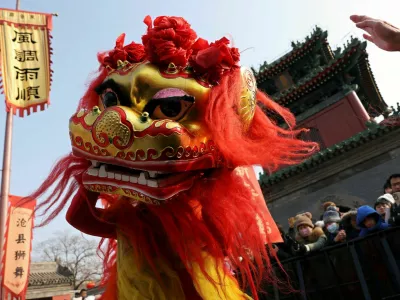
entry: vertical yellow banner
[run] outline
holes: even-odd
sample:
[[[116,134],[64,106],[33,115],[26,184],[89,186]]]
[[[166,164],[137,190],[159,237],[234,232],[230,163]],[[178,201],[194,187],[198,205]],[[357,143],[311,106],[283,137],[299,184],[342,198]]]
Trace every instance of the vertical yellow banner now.
[[[24,116],[24,110],[28,115],[32,112],[36,112],[39,107],[42,111],[49,103],[49,99],[51,79],[50,58],[51,50],[49,45],[52,15],[2,9],[0,12],[0,50],[1,72],[3,83],[3,89],[6,99],[6,108],[8,112],[11,107],[16,111],[19,111],[20,117]]]

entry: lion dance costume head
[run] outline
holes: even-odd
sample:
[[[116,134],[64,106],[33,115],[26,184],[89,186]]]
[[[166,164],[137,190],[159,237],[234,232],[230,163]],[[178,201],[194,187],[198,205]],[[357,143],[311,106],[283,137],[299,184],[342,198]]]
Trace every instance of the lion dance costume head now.
[[[258,286],[262,280],[273,281],[266,245],[268,240],[260,229],[268,226],[261,212],[267,207],[254,200],[254,189],[249,185],[248,166],[258,164],[269,170],[275,170],[278,166],[298,163],[316,149],[316,145],[296,139],[297,132],[293,130],[294,118],[289,111],[278,105],[257,89],[253,71],[239,66],[240,53],[237,48],[231,47],[228,39],[223,38],[212,43],[198,37],[184,18],[161,16],[152,21],[150,17],[144,18],[147,29],[141,44],[133,42],[124,46],[124,33],[117,39],[114,50],[98,55],[100,66],[98,75],[89,86],[69,124],[72,152],[58,162],[42,186],[29,197],[38,198],[52,188],[51,194],[41,203],[46,218],[42,224],[46,224],[70,203],[67,213],[68,222],[82,232],[103,238],[104,259],[106,288],[103,298],[124,300],[137,299],[208,299],[250,299],[242,290],[248,287],[256,299]],[[288,124],[288,130],[281,128],[262,111],[260,105],[272,115],[279,116]],[[240,274],[240,281],[233,275],[231,268]]]

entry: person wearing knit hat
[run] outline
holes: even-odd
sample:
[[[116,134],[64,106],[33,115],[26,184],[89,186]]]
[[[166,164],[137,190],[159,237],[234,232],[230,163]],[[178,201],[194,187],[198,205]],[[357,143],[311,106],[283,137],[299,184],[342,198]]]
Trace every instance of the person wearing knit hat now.
[[[329,207],[333,207],[337,210],[335,211],[339,211],[339,209],[334,202],[329,201],[327,202],[326,202],[322,204],[323,212],[324,214],[328,208]],[[323,219],[323,213],[320,217],[321,222]]]
[[[374,205],[374,208],[382,218],[384,220],[385,220],[385,216],[387,211],[390,210],[391,206],[396,202],[391,194],[384,194],[377,199]]]
[[[335,206],[329,206],[326,210],[323,216],[323,220],[325,224],[330,223],[340,222],[341,219],[339,214]]]
[[[327,239],[323,231],[320,227],[315,227],[312,221],[312,214],[308,212],[300,214],[295,217],[296,240],[299,244],[294,245],[293,249],[292,249],[295,254],[300,255],[310,252],[318,250],[324,247],[326,243]]]
[[[305,212],[305,213],[297,215],[295,218],[295,229],[298,230],[298,227],[302,225],[306,225],[312,229],[314,226],[312,220],[312,214],[309,212]]]
[[[328,208],[329,207],[336,207],[336,204],[333,202],[329,202],[331,201],[323,203],[322,208],[323,206],[323,211],[325,212]]]
[[[386,193],[379,197],[378,198],[376,202],[379,202],[380,200],[384,200],[388,202],[392,205],[395,203],[395,200],[393,195],[389,193]]]
[[[341,218],[338,211],[337,211],[336,207],[332,206],[328,207],[323,216],[323,220],[325,225],[324,230],[328,240],[327,244],[329,245],[333,245],[338,243],[343,242],[346,240],[346,234],[344,230],[338,230],[340,229],[340,225],[339,224],[341,220]]]

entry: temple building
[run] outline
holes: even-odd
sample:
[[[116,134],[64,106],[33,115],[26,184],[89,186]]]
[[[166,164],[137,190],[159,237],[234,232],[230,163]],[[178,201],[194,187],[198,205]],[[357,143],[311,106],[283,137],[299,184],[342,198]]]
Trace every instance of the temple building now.
[[[321,151],[299,165],[283,168],[272,174],[264,174],[260,176],[260,183],[269,208],[276,221],[286,226],[288,218],[300,212],[310,211],[317,220],[321,213],[321,203],[330,201],[347,208],[356,207],[363,204],[372,204],[383,192],[383,186],[390,173],[399,173],[400,157],[400,126],[387,126],[390,118],[396,117],[398,111],[389,108],[383,99],[376,82],[368,60],[367,43],[352,37],[343,47],[332,50],[327,39],[328,33],[317,27],[302,43],[292,41],[292,50],[282,57],[270,64],[264,63],[259,70],[255,71],[258,87],[269,95],[276,102],[288,108],[295,114],[298,128],[307,128],[309,132],[302,134],[301,138],[319,143]],[[265,109],[266,114],[283,124],[282,120]],[[374,119],[379,116],[384,116],[387,120],[378,124]]]
[[[29,280],[26,299],[47,300],[70,300],[74,294],[71,277],[71,272],[65,267],[63,267],[56,262],[39,262],[37,263],[31,263],[30,269]]]

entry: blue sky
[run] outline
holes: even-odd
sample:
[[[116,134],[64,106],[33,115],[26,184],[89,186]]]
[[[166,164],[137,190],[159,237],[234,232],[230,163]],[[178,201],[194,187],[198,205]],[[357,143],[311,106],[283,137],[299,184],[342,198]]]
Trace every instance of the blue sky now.
[[[52,103],[48,110],[34,114],[26,118],[14,118],[14,124],[11,193],[17,195],[26,195],[31,192],[42,182],[57,159],[70,151],[68,132],[68,121],[85,89],[85,85],[91,72],[97,70],[96,52],[113,48],[116,37],[124,31],[127,35],[127,43],[132,40],[139,41],[146,28],[142,21],[145,16],[173,15],[185,17],[201,37],[212,41],[228,34],[234,39],[235,45],[241,49],[251,48],[242,54],[242,64],[257,67],[264,61],[271,62],[288,51],[292,40],[302,40],[317,25],[329,31],[328,38],[332,47],[341,46],[351,36],[363,36],[349,20],[349,16],[354,13],[365,14],[384,19],[396,25],[400,25],[399,10],[400,4],[398,0],[387,1],[359,0],[346,1],[342,0],[331,1],[311,0],[294,1],[248,0],[206,0],[198,1],[156,0],[138,1],[118,0],[114,1],[76,0],[61,1],[39,0],[21,0],[20,9],[60,14],[53,22],[53,68],[54,72],[51,99]],[[369,45],[367,49],[370,54],[371,65],[383,96],[387,103],[393,105],[400,100],[398,93],[400,62],[400,54],[381,51],[373,45]],[[69,229],[63,213],[49,226],[34,231],[34,245],[50,237],[54,231]],[[0,141],[4,139],[5,111],[0,108]],[[1,0],[1,6],[5,8],[15,8],[15,0]]]

